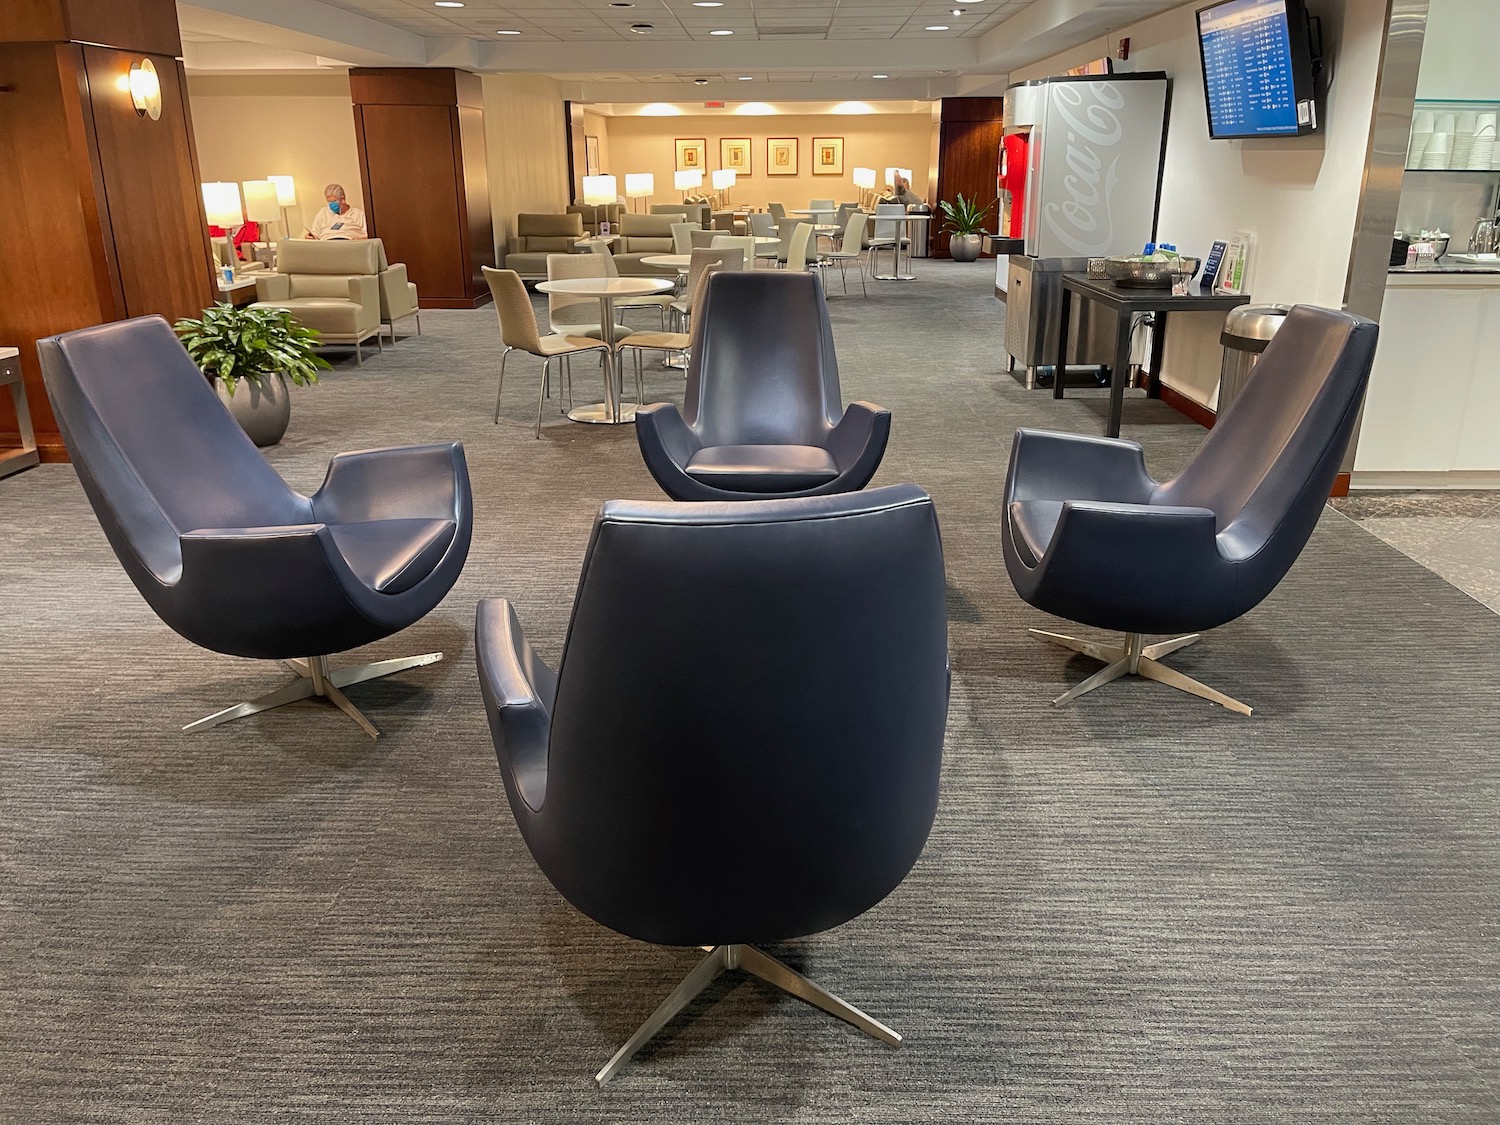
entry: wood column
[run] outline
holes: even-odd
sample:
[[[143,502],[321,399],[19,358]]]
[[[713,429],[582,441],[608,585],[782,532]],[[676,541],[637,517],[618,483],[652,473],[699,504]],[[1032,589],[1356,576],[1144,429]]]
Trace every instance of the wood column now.
[[[0,244],[6,255],[0,274],[0,344],[19,347],[33,422],[43,461],[67,460],[42,382],[35,344],[38,338],[127,317],[155,314],[171,319],[195,315],[214,301],[213,271],[186,94],[174,0],[8,0],[0,5]],[[131,64],[149,58],[159,74],[162,106],[159,121],[137,114],[126,86]],[[7,396],[0,396],[0,446],[18,430]]]
[[[390,262],[404,262],[424,308],[475,308],[491,300],[480,266],[496,264],[488,185],[481,82],[477,75],[455,69],[355,68],[349,73],[369,235],[382,238]]]
[[[940,113],[937,194],[937,200],[953,202],[961,192],[967,200],[976,200],[982,205],[998,197],[997,179],[1003,128],[1002,98],[958,97],[942,99]],[[930,225],[930,253],[935,257],[947,257],[949,232],[941,230],[943,217],[939,214]],[[999,218],[996,206],[988,213],[985,229],[993,233],[998,231]]]

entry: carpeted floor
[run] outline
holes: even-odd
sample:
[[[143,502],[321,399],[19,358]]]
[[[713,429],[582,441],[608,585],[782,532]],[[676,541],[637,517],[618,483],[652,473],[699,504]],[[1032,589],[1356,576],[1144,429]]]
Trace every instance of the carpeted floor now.
[[[863,918],[780,952],[909,1038],[897,1052],[755,982],[721,984],[602,1092],[590,1076],[696,959],[609,933],[567,907],[533,866],[509,816],[482,713],[469,636],[477,597],[509,595],[543,654],[556,658],[591,519],[607,497],[656,498],[630,430],[550,422],[534,441],[535,363],[513,362],[502,426],[490,425],[498,347],[493,311],[423,314],[426,334],[296,394],[292,433],[269,457],[299,487],[314,488],[336,450],[457,437],[467,442],[476,500],[475,544],[464,578],[429,620],[350,659],[446,650],[443,664],[350,691],[384,733],[375,744],[333,709],[309,702],[188,738],[179,725],[281,682],[277,668],[192,649],[155,620],[114,561],[69,468],[48,465],[0,483],[0,1121],[17,1124],[578,1122],[1465,1123],[1500,1121],[1500,618],[1337,513],[1328,512],[1298,566],[1265,605],[1172,659],[1181,668],[1255,705],[1247,720],[1154,684],[1124,681],[1059,712],[1047,700],[1094,668],[1024,635],[1047,621],[1013,595],[997,545],[999,499],[1012,430],[1021,423],[1100,432],[1102,392],[1055,402],[1007,377],[989,266],[917,261],[920,280],[831,301],[846,395],[893,408],[893,444],[876,482],[917,481],[936,497],[947,551],[954,677],[942,806],[927,852],[902,888]],[[1124,433],[1145,443],[1154,470],[1172,472],[1203,433],[1166,407],[1131,399]],[[680,381],[656,368],[654,397],[679,391]]]

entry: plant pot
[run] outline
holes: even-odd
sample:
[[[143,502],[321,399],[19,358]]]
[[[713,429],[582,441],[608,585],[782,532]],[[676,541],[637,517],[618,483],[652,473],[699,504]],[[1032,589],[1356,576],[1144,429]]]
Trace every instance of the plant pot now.
[[[257,381],[245,378],[237,379],[233,396],[227,393],[221,380],[213,379],[216,394],[257,447],[271,446],[279,442],[286,432],[290,418],[290,401],[289,388],[283,375],[277,375]]]
[[[952,260],[962,262],[972,262],[978,259],[983,241],[979,234],[955,234],[950,235],[949,253]]]

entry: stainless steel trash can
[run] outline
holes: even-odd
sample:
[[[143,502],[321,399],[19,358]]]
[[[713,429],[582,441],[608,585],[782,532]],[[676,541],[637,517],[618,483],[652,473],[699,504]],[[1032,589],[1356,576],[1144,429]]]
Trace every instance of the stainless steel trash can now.
[[[1243,305],[1228,313],[1220,338],[1224,350],[1219,386],[1217,416],[1223,418],[1243,388],[1261,354],[1279,329],[1290,309],[1287,304]]]

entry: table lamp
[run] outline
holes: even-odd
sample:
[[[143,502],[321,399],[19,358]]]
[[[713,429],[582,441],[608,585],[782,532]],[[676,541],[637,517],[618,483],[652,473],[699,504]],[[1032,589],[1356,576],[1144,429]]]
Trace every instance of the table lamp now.
[[[722,204],[727,205],[729,191],[735,184],[737,176],[735,170],[719,169],[713,171],[711,175],[712,186],[718,192],[722,193]]]
[[[241,186],[245,205],[245,214],[247,219],[258,224],[279,222],[281,217],[276,185],[268,179],[241,182]],[[262,242],[269,243],[271,239],[263,237]]]
[[[684,193],[684,202],[686,202],[686,193],[695,190],[700,189],[703,181],[703,174],[701,170],[687,170],[674,172],[674,186],[677,191]]]
[[[279,207],[282,211],[283,224],[288,238],[294,237],[292,226],[286,216],[286,209],[295,206],[297,202],[294,178],[289,175],[272,175],[265,178],[270,181],[276,186]]]
[[[876,179],[876,171],[872,168],[855,167],[853,171],[853,184],[861,190],[860,204],[865,204],[865,193],[873,191]]]
[[[628,199],[644,199],[650,197],[654,191],[654,175],[649,173],[628,174],[625,177],[625,193]],[[644,213],[646,205],[643,201],[641,208]]]
[[[595,235],[601,233],[600,228],[598,207],[617,202],[617,184],[616,177],[609,175],[583,176],[583,203],[595,208]]]

